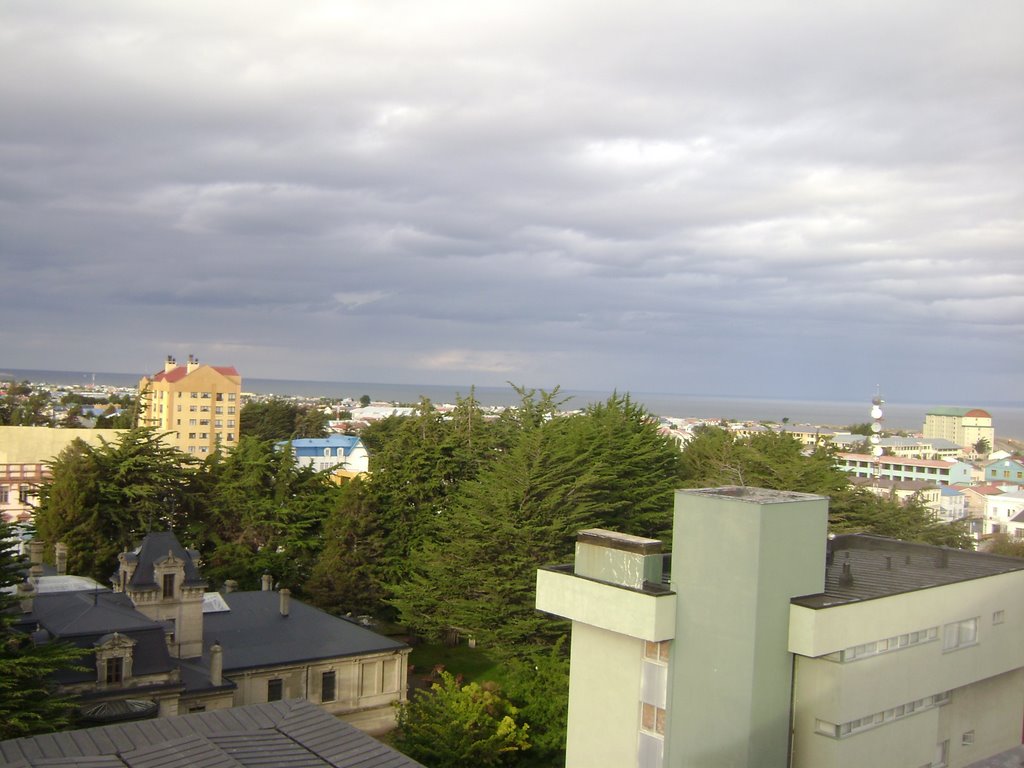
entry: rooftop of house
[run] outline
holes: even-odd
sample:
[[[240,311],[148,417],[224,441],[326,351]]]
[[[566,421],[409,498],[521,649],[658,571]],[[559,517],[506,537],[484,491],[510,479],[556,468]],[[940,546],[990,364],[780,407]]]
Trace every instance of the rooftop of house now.
[[[187,376],[203,368],[211,369],[224,376],[240,378],[238,371],[232,366],[211,366],[203,364],[196,367],[189,371],[187,366],[178,366],[168,371],[161,371],[150,377],[152,381],[174,383],[183,379]]]
[[[825,588],[822,593],[794,598],[793,604],[816,609],[842,605],[1011,572],[1024,570],[1024,559],[1015,558],[908,542],[866,534],[837,535],[827,546]]]
[[[900,491],[917,492],[937,489],[943,487],[932,482],[920,480],[894,480],[886,478],[860,477],[853,477],[850,484],[866,487],[875,487],[881,489],[893,491]]]
[[[278,444],[285,444],[290,443],[295,447],[344,447],[353,446],[360,442],[360,438],[352,435],[329,435],[329,436],[318,438],[297,438],[287,441],[283,441]]]
[[[881,456],[879,459],[881,464],[898,464],[910,466],[923,467],[950,468],[957,464],[963,464],[963,462],[907,458],[894,456]],[[868,454],[851,453],[839,452],[838,458],[851,461],[863,461],[874,462],[876,458],[872,455]]]
[[[199,555],[196,550],[189,550],[182,546],[175,535],[171,531],[150,532],[138,547],[125,555],[127,561],[136,563],[136,568],[128,584],[128,588],[134,590],[158,589],[158,586],[154,580],[154,566],[171,556],[184,562],[184,585],[201,586],[206,583],[198,571]]]
[[[0,763],[13,768],[72,768],[80,766],[95,768],[251,768],[270,765],[280,768],[424,768],[418,763],[306,701],[290,700],[174,717],[132,722],[0,742]]]
[[[129,637],[136,645],[134,675],[145,675],[169,672],[174,666],[167,647],[164,626],[138,612],[127,595],[103,590],[53,592],[38,594],[33,599],[31,612],[16,615],[14,624],[24,631],[30,632],[41,641],[57,638],[83,649],[83,658],[93,652],[97,643],[104,637],[115,632]],[[65,684],[95,679],[95,672],[88,660],[82,670],[61,670],[55,677],[58,682]]]
[[[990,414],[986,411],[982,409],[951,406],[937,406],[928,410],[926,415],[964,417],[972,417],[991,418]]]
[[[288,616],[281,615],[281,595],[275,591],[225,592],[221,596],[228,609],[204,612],[204,662],[208,661],[209,647],[216,641],[224,648],[223,662],[225,670],[270,666],[288,661],[301,662],[327,658],[399,651],[407,646],[345,619],[339,618],[296,600],[289,600]]]

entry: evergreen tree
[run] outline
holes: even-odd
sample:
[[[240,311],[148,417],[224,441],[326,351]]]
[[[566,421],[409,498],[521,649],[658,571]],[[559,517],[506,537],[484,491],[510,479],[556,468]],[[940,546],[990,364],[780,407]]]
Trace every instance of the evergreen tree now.
[[[577,415],[549,417],[544,400],[524,409],[516,422],[520,431],[511,449],[494,453],[475,478],[463,481],[436,519],[436,533],[411,552],[409,576],[395,585],[393,603],[406,623],[426,636],[441,637],[452,627],[469,633],[500,653],[522,652],[527,645],[563,630],[559,624],[537,613],[532,606],[536,567],[565,560],[572,554],[576,532],[583,528],[598,526],[648,535],[670,527],[673,489],[679,482],[679,453],[672,443],[660,435],[652,418],[627,398],[615,395]]]
[[[270,573],[281,583],[298,592],[309,579],[321,545],[321,526],[334,504],[338,489],[324,476],[308,468],[298,466],[289,447],[275,449],[274,444],[244,435],[234,449],[221,459],[210,462],[206,473],[211,476],[205,511],[189,525],[192,540],[204,554],[206,576],[215,583],[228,579],[237,580],[243,588],[257,588],[263,573]]]
[[[239,413],[239,430],[241,434],[265,441],[278,441],[291,439],[295,434],[299,410],[297,404],[278,398],[262,401],[247,401]]]
[[[534,640],[553,623],[533,610],[533,585],[537,566],[562,561],[571,552],[576,531],[595,524],[600,518],[603,485],[602,467],[594,465],[565,438],[570,422],[558,419],[527,432],[507,456],[488,467],[477,479],[464,483],[452,508],[438,519],[438,534],[412,554],[412,574],[394,587],[396,597],[392,600],[406,624],[426,635],[440,638],[450,627],[469,632],[489,646],[508,653]]]
[[[305,590],[317,606],[334,613],[379,614],[388,588],[381,580],[378,565],[387,545],[378,522],[379,514],[375,499],[369,491],[367,484],[357,477],[342,487],[338,495],[338,502],[324,523],[323,546]]]
[[[53,641],[37,641],[14,627],[19,604],[18,598],[4,590],[20,583],[27,563],[15,553],[9,524],[0,517],[0,740],[60,730],[71,725],[74,719],[75,703],[72,698],[58,694],[51,676],[58,670],[80,667],[83,651],[65,643]]]
[[[185,454],[164,444],[154,429],[136,428],[123,434],[117,442],[91,446],[76,440],[50,464],[52,478],[40,487],[40,505],[35,517],[38,536],[50,544],[61,541],[69,545],[69,570],[104,582],[109,575],[120,552],[130,548],[148,531],[174,528],[183,523],[189,511],[199,503],[191,494],[194,462]]]

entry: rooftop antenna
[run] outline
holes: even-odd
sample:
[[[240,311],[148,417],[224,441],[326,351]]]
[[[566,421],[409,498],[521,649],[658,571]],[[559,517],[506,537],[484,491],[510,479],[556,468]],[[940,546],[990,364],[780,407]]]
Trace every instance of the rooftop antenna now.
[[[876,384],[876,393],[872,400],[872,406],[870,411],[870,415],[873,420],[870,427],[871,431],[870,441],[872,448],[874,476],[875,485],[877,488],[880,482],[881,468],[881,458],[883,450],[880,444],[880,435],[882,430],[883,412],[881,407],[885,402],[880,394],[880,386]]]

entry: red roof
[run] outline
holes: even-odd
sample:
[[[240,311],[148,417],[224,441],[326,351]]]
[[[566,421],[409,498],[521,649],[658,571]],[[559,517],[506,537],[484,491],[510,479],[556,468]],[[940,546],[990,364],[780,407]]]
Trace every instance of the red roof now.
[[[982,495],[998,495],[1005,492],[997,486],[989,484],[990,485],[982,485],[965,487],[960,490],[970,491]]]
[[[948,468],[954,465],[956,462],[937,460],[930,460],[906,458],[891,456],[881,456],[879,457],[881,464],[895,464],[908,465],[920,467],[929,467]],[[876,458],[872,455],[868,454],[846,453],[839,453],[838,456],[843,459],[874,462]]]
[[[179,381],[188,375],[187,366],[178,366],[170,371],[161,371],[151,377],[153,381],[165,381],[171,383]],[[240,376],[234,366],[205,366],[211,368],[221,374],[227,376]]]

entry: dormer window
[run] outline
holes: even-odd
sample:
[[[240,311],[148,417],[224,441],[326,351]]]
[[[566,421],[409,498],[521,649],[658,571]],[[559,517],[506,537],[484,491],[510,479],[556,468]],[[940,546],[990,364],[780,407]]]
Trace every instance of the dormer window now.
[[[175,574],[171,573],[165,573],[163,576],[163,599],[173,599],[175,594]]]
[[[105,659],[105,682],[108,684],[117,684],[123,682],[124,676],[124,658],[119,656]]]
[[[136,640],[116,632],[100,638],[95,647],[97,680],[101,685],[119,686],[130,680],[132,673],[133,651]]]

